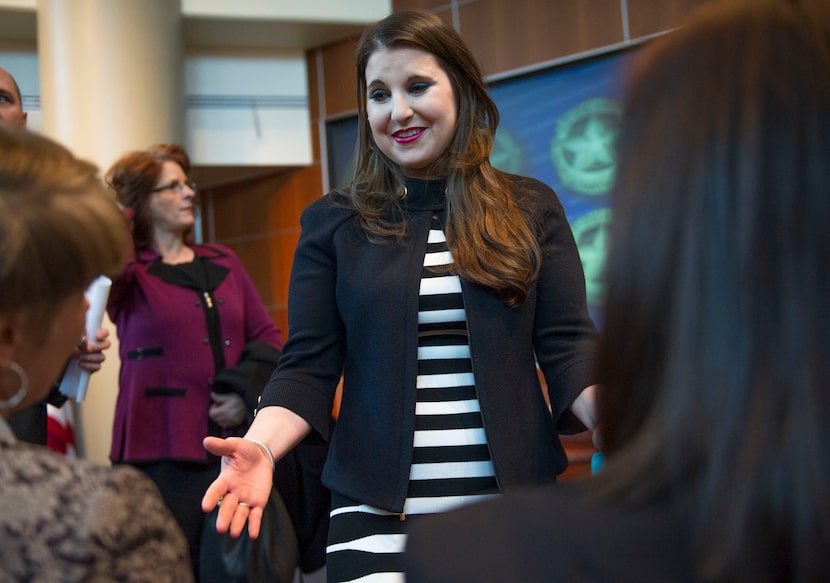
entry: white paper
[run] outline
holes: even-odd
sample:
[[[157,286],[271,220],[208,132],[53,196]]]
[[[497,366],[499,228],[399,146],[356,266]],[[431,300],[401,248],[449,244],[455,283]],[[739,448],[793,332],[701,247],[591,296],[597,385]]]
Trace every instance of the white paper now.
[[[104,276],[98,276],[84,293],[90,305],[86,315],[86,335],[89,340],[94,341],[97,330],[101,328],[112,281]],[[85,397],[89,382],[90,373],[80,368],[77,359],[73,358],[67,366],[58,391],[80,403]]]

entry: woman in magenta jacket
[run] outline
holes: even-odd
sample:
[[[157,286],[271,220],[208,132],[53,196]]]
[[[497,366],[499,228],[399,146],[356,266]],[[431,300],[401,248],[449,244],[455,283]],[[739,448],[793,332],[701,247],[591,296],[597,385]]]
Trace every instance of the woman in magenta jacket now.
[[[203,517],[200,502],[204,489],[219,474],[218,458],[206,454],[201,442],[206,435],[241,435],[252,418],[259,392],[276,363],[282,344],[281,334],[270,319],[254,286],[235,254],[224,246],[194,244],[192,236],[196,206],[195,186],[188,181],[189,159],[181,145],[162,145],[124,155],[111,168],[107,177],[125,211],[131,215],[135,255],[111,289],[107,312],[117,328],[121,366],[110,457],[113,462],[133,465],[143,471],[155,482],[188,538],[193,565],[196,570]]]

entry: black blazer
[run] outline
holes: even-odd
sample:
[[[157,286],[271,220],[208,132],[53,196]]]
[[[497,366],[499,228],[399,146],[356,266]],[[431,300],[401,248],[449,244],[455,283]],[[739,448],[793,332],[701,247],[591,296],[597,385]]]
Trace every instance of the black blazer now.
[[[302,214],[302,231],[295,254],[289,290],[289,336],[278,367],[262,394],[262,406],[277,405],[289,408],[307,420],[331,444],[322,480],[332,491],[393,512],[402,512],[413,451],[417,364],[419,283],[432,214],[445,215],[444,181],[408,180],[404,204],[408,237],[401,243],[372,243],[357,225],[354,212],[345,207],[342,193],[335,192],[312,203]],[[541,272],[526,301],[518,308],[507,307],[491,289],[462,281],[474,373],[485,429],[501,490],[553,480],[568,464],[556,432],[584,429],[567,410],[580,391],[592,383],[597,334],[587,310],[584,277],[577,249],[562,207],[554,192],[538,180],[511,176],[518,204],[530,209],[538,219],[544,257]],[[345,380],[339,418],[332,435],[329,431],[329,416],[341,371]],[[539,386],[535,357],[546,378],[553,414],[548,411]]]

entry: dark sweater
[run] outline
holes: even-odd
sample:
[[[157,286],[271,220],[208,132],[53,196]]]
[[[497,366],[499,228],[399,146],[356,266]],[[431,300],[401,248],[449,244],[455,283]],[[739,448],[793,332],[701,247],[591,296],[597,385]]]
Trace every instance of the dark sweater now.
[[[687,520],[678,515],[667,500],[634,509],[625,510],[604,506],[583,497],[578,490],[563,486],[548,486],[525,492],[510,494],[494,501],[471,506],[439,516],[424,517],[411,523],[405,557],[407,583],[476,583],[516,581],[527,583],[558,581],[573,583],[679,583],[695,580]]]

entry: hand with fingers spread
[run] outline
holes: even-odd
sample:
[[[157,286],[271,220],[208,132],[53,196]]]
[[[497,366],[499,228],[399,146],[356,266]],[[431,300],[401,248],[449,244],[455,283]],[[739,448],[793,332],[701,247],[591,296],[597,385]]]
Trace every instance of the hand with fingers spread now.
[[[263,510],[270,496],[273,482],[273,465],[260,444],[243,438],[231,437],[226,439],[208,437],[203,440],[205,449],[217,456],[222,456],[222,468],[220,474],[207,490],[202,500],[202,510],[208,513],[220,504],[215,530],[220,533],[230,532],[231,537],[239,537],[247,520],[249,535],[254,539],[258,537]]]

